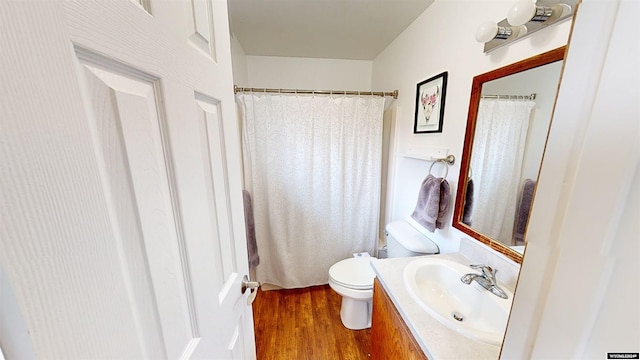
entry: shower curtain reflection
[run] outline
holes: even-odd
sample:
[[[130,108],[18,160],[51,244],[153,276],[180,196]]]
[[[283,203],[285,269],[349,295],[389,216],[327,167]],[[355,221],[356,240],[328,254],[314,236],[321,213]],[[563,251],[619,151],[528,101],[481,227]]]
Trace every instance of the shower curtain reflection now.
[[[519,191],[523,160],[529,123],[535,102],[527,100],[493,100],[481,99],[479,106],[471,160],[471,169],[473,169],[474,205],[472,220],[473,228],[489,237],[499,240],[505,244],[513,245],[513,227]]]
[[[253,197],[256,235],[261,262],[257,269],[257,280],[288,288],[304,287],[328,283],[328,268],[336,262],[350,256],[355,252],[373,252],[376,244],[379,212],[383,98],[370,96],[255,94],[237,94],[242,113],[243,160],[245,188]]]

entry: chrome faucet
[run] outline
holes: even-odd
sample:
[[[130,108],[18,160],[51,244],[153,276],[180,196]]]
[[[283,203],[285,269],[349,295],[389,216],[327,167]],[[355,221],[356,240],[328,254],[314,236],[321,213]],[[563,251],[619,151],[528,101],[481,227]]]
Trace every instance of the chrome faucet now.
[[[498,287],[495,276],[498,270],[493,270],[490,266],[486,265],[469,265],[473,269],[480,269],[483,274],[471,273],[463,275],[460,279],[462,283],[469,284],[475,280],[479,284],[485,289],[497,296],[504,299],[508,298],[507,294],[499,287]]]

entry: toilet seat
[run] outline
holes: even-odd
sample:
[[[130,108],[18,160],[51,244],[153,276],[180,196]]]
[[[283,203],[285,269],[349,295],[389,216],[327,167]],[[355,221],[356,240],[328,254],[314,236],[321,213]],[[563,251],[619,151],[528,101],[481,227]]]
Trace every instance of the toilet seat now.
[[[365,257],[355,257],[340,261],[330,267],[329,272],[330,282],[352,290],[371,290],[373,287],[373,282],[375,277],[375,273],[370,265],[371,258]]]

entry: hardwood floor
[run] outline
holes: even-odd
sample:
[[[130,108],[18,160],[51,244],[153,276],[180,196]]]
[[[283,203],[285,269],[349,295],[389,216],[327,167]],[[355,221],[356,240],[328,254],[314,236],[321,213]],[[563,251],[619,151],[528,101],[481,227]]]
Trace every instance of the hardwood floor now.
[[[341,297],[337,294],[327,285],[298,289],[264,291],[260,290],[253,307],[257,357],[258,360],[311,359],[326,360],[368,359],[370,348],[370,329],[356,331],[345,328],[341,323],[340,314]]]

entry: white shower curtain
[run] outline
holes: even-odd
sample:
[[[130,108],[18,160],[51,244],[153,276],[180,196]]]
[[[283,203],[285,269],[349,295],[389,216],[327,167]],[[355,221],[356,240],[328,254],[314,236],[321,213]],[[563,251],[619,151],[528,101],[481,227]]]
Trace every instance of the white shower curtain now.
[[[241,94],[236,96],[241,108],[243,120],[242,128],[245,189],[252,194],[257,242],[261,261],[257,269],[257,280],[289,288],[304,287],[328,283],[328,268],[338,261],[352,256],[356,252],[373,252],[376,244],[379,215],[383,98],[354,96]]]
[[[471,165],[474,187],[474,206],[472,227],[482,233],[494,239],[498,239],[506,244],[512,244],[514,219],[516,210],[524,154],[529,121],[536,102],[528,100],[493,100],[481,99],[479,107],[474,138]]]

